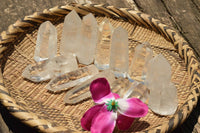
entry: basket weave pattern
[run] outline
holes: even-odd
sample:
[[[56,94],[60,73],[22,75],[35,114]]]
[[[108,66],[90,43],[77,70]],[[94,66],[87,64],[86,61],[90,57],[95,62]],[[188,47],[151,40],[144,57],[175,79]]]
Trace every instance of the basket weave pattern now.
[[[172,81],[176,86],[178,90],[179,106],[177,112],[171,116],[163,117],[156,115],[150,111],[146,117],[135,120],[132,126],[128,131],[141,132],[165,132],[170,131],[186,119],[197,103],[199,95],[199,82],[200,78],[199,67],[199,63],[194,54],[192,49],[185,40],[169,27],[161,23],[157,20],[146,14],[136,11],[124,8],[116,8],[112,6],[89,4],[83,5],[73,4],[45,10],[41,13],[36,13],[26,17],[22,20],[8,27],[8,31],[1,33],[0,40],[0,49],[1,67],[2,71],[0,74],[0,101],[9,111],[13,115],[18,118],[24,123],[37,129],[42,132],[78,132],[83,131],[80,125],[80,120],[85,111],[95,104],[91,99],[76,105],[64,105],[63,100],[65,92],[54,94],[44,89],[47,82],[37,83],[37,84],[26,80],[21,77],[21,74],[24,68],[29,64],[33,62],[33,57],[35,46],[38,26],[43,22],[48,20],[55,24],[58,32],[58,46],[60,43],[64,16],[74,9],[78,12],[80,16],[86,15],[90,12],[96,15],[96,18],[99,24],[107,16],[114,27],[121,26],[127,30],[129,34],[129,52],[130,60],[133,54],[135,46],[143,42],[147,41],[151,44],[154,54],[162,53],[168,60],[172,67]],[[115,132],[121,132],[116,129]]]

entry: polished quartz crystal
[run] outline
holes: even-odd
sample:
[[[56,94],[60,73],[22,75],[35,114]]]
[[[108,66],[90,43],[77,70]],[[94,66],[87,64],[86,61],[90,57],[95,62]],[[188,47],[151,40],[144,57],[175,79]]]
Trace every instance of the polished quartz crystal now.
[[[35,51],[34,58],[36,62],[44,61],[45,60],[54,58],[57,54],[57,32],[55,26],[52,25],[51,22],[47,21],[43,23],[42,23],[39,28],[37,38]]]
[[[23,77],[31,81],[35,82],[39,82],[49,80],[51,77],[51,75],[49,71],[48,66],[49,61],[48,60],[44,60],[46,61],[43,61],[36,63],[28,65],[24,70],[22,74]]]
[[[78,50],[77,56],[79,63],[83,64],[88,65],[94,62],[95,51],[98,39],[98,26],[95,18],[90,12],[89,14],[83,17],[81,33],[82,39],[80,46],[80,48]]]
[[[90,83],[94,80],[98,78],[102,78],[103,77],[107,79],[110,84],[112,84],[114,82],[115,78],[114,74],[108,69],[106,70],[101,72],[95,75],[86,81],[75,87],[68,91],[65,97],[64,102],[70,104],[75,104],[88,98],[91,97],[90,91],[89,90]],[[79,94],[79,95],[74,98],[72,97],[78,93]],[[83,91],[83,93],[81,94],[78,92],[80,92]]]
[[[129,60],[128,49],[129,51],[128,44],[128,34],[126,30],[121,27],[119,27],[115,29],[112,36],[111,46],[110,63],[110,69],[114,71],[116,77],[126,77],[128,70],[129,64]]]
[[[102,70],[107,69],[109,68],[110,54],[111,41],[111,37],[113,29],[113,28],[111,24],[108,19],[104,19],[101,23],[99,27],[99,39],[96,50],[95,58],[95,62],[94,62],[98,69]]]
[[[90,66],[83,67],[65,74],[59,76],[54,78],[50,81],[46,87],[49,90],[55,92],[69,89],[70,88],[82,83],[83,82],[95,75],[99,72],[95,65],[88,65]]]
[[[135,50],[134,55],[130,66],[129,69],[129,79],[133,79],[140,80],[144,81],[146,77],[147,70],[147,66],[150,59],[151,60],[153,57],[153,52],[151,48],[149,43],[147,42],[144,43],[139,45],[135,48]]]
[[[162,54],[159,54],[151,60],[150,61],[147,70],[147,76],[146,81],[145,81],[147,86],[150,90],[149,101],[149,108],[154,112],[161,115],[170,115],[174,114],[176,110],[178,105],[177,94],[177,90],[174,84],[172,83],[171,82],[171,67],[169,63],[164,57]]]
[[[76,55],[78,51],[79,52],[81,45],[83,45],[81,35],[82,21],[78,14],[77,14],[75,10],[73,10],[65,17],[64,24],[62,34],[60,49],[60,51],[61,55],[66,56],[64,55],[69,56],[66,54],[73,53],[71,54]]]

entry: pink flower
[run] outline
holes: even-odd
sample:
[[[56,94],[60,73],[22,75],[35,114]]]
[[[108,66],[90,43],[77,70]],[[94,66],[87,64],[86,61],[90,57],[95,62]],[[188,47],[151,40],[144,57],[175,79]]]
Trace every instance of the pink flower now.
[[[125,99],[120,98],[119,95],[111,92],[109,83],[108,82],[105,78],[98,78],[91,83],[90,88],[91,93],[94,101],[97,105],[94,106],[89,109],[84,115],[81,120],[81,124],[83,128],[84,129],[92,132],[93,133],[112,133],[115,127],[116,124],[120,130],[126,130],[130,127],[134,120],[134,118],[143,117],[148,113],[148,108],[146,104],[145,104],[137,98],[133,98]]]

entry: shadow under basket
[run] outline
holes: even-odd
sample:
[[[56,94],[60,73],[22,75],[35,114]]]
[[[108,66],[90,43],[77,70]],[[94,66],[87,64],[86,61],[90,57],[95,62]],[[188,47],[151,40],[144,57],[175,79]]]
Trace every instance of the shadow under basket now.
[[[149,109],[147,116],[139,119],[135,119],[130,129],[124,132],[169,132],[182,123],[189,115],[197,103],[199,95],[200,74],[199,67],[199,63],[192,48],[188,44],[178,33],[166,25],[148,15],[141,12],[125,8],[116,8],[112,6],[89,4],[72,4],[70,5],[62,6],[44,10],[42,13],[34,13],[33,15],[27,16],[23,19],[10,26],[6,32],[2,32],[0,38],[0,58],[1,63],[0,84],[0,100],[3,105],[13,116],[17,118],[23,123],[38,130],[40,132],[85,132],[81,126],[80,120],[85,112],[95,104],[91,98],[75,105],[65,105],[63,101],[66,92],[55,94],[48,91],[45,87],[48,82],[34,83],[24,79],[22,76],[22,72],[27,65],[34,62],[33,57],[36,43],[38,28],[41,23],[49,20],[56,26],[58,33],[58,46],[60,43],[64,18],[73,8],[81,17],[91,12],[95,15],[97,22],[100,23],[105,17],[109,19],[113,27],[121,26],[128,31],[129,39],[129,54],[130,60],[133,55],[135,47],[139,44],[145,42],[149,42],[154,53],[155,56],[161,52],[171,65],[172,69],[172,81],[177,88],[178,96],[178,108],[175,114],[170,116],[160,116],[155,114]],[[123,132],[116,128],[113,132]]]

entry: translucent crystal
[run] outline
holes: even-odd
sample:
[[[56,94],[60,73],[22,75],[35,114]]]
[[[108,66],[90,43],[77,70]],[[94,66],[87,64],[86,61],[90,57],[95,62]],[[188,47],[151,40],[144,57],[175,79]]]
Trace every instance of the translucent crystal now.
[[[144,102],[147,102],[149,95],[150,92],[146,85],[145,86],[143,82],[140,82],[134,81],[131,86],[128,90],[124,96],[124,98],[128,98],[135,97],[139,99]]]
[[[144,43],[139,45],[135,48],[135,50],[134,57],[133,57],[129,70],[129,79],[136,79],[141,81],[142,80],[144,81],[146,77],[147,67],[149,60],[153,58],[153,52],[151,48],[149,43],[147,42]]]
[[[115,29],[112,36],[111,45],[110,63],[110,69],[114,71],[116,77],[126,77],[126,75],[128,71],[129,64],[129,60],[128,49],[129,51],[128,44],[128,35],[127,31],[122,28],[123,27],[119,27]]]
[[[164,55],[159,54],[151,60],[150,59],[149,64],[147,69],[147,73],[146,84],[150,90],[149,101],[149,109],[150,107],[152,111],[161,115],[169,115],[174,114],[176,110],[178,105],[177,94],[177,90],[173,83],[171,83],[171,69],[170,65],[167,60],[162,56]]]
[[[95,75],[86,81],[77,86],[72,89],[68,91],[65,97],[64,102],[70,104],[74,104],[84,100],[92,96],[91,95],[91,94],[89,90],[90,83],[94,80],[98,78],[102,78],[103,77],[107,79],[110,84],[112,84],[115,79],[115,77],[111,70],[106,70],[104,71],[103,71]],[[80,94],[74,98],[70,98],[75,94],[78,94],[76,93]],[[83,91],[84,91],[81,95],[79,92]]]
[[[57,32],[55,26],[52,25],[51,22],[47,21],[43,23],[42,23],[39,28],[37,38],[35,51],[34,58],[36,62],[39,62],[44,60],[51,59],[55,57],[57,53]]]
[[[60,50],[61,55],[67,56],[68,53],[71,53],[75,55],[76,55],[78,51],[79,53],[80,47],[82,44],[83,46],[82,42],[81,33],[82,23],[81,19],[78,15],[75,10],[72,10],[65,18],[64,22],[64,26],[63,28],[61,41]]]
[[[102,70],[107,69],[109,68],[110,54],[111,41],[111,37],[113,29],[113,28],[108,19],[104,19],[101,23],[99,27],[99,40],[97,45],[95,58],[95,62],[94,62],[98,69]]]
[[[112,92],[119,94],[120,97],[123,98],[125,94],[131,86],[132,84],[128,79],[120,77],[121,78],[116,79],[111,85],[111,88]]]
[[[46,87],[47,89],[52,91],[54,92],[64,90],[66,90],[79,84],[85,81],[93,76],[98,73],[98,70],[95,65],[91,65],[89,66],[83,67],[65,74],[59,76],[54,78],[48,83]]]
[[[98,39],[98,26],[95,18],[90,12],[89,14],[83,17],[81,33],[82,38],[81,47],[79,49],[79,53],[78,51],[77,56],[79,63],[83,64],[88,65],[92,63],[93,63],[94,59],[96,46]]]
[[[54,58],[49,62],[48,67],[49,70],[53,72],[51,74],[52,76],[50,77],[56,77],[71,71],[78,69],[78,66],[75,56],[71,55],[73,54],[67,54],[69,55],[62,56],[58,56]]]
[[[30,80],[34,82],[39,82],[43,81],[48,80],[51,78],[50,72],[48,70],[48,60],[44,60],[46,61],[43,61],[30,65],[27,66],[24,70],[22,74],[23,77]]]
[[[55,77],[63,74],[70,71],[74,70],[78,68],[77,62],[75,57],[71,54],[72,55],[64,56],[60,56],[54,57],[54,58],[50,60],[50,59],[32,64],[28,65],[25,69],[22,74],[23,77],[28,79],[34,82],[39,82],[51,79],[53,77]]]

